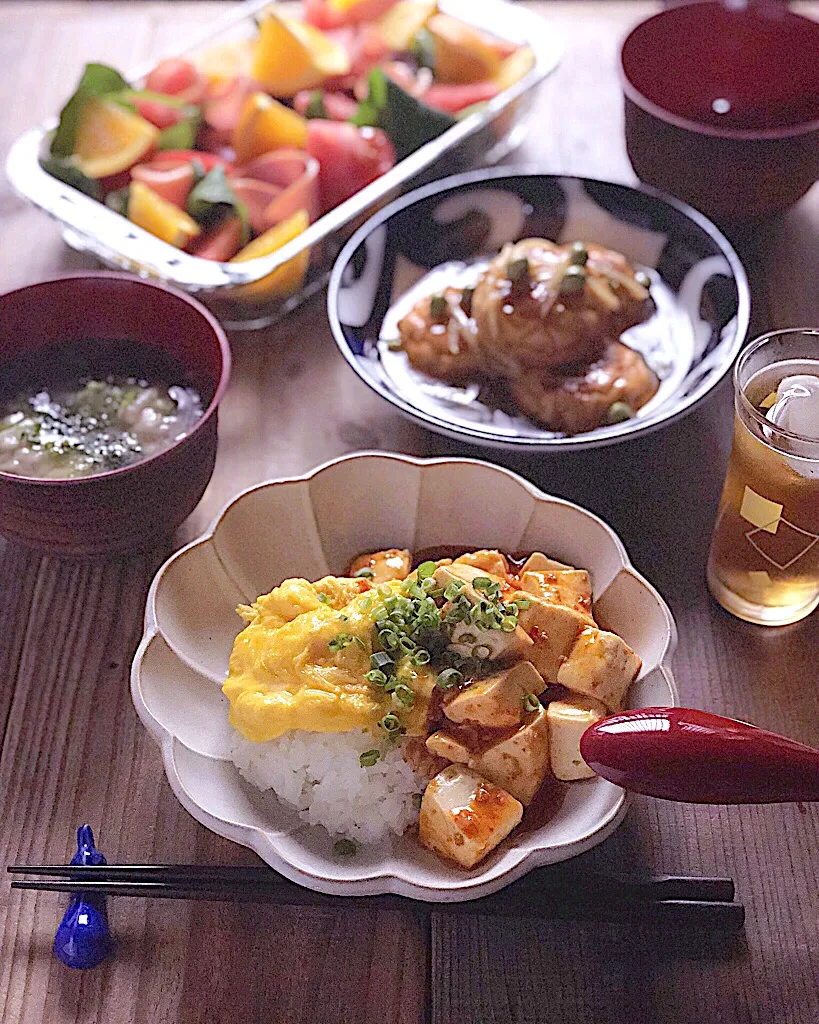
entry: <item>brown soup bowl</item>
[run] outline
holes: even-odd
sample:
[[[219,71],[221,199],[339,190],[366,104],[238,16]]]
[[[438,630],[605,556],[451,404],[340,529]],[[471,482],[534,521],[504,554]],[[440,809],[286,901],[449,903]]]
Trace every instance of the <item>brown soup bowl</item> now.
[[[37,479],[0,471],[0,533],[21,543],[71,556],[131,553],[154,545],[178,527],[198,503],[212,475],[217,447],[217,408],[228,384],[231,352],[219,323],[197,302],[164,286],[119,273],[91,272],[60,277],[0,295],[0,377],[4,399],[12,398],[15,384],[48,386],[50,363],[68,358],[78,377],[118,373],[149,376],[151,366],[133,365],[123,353],[130,342],[147,362],[167,365],[170,358],[185,380],[167,380],[167,385],[186,383],[199,391],[204,412],[190,432],[160,453],[121,468],[73,479]],[[116,365],[120,357],[129,365]]]
[[[789,208],[819,179],[819,23],[793,13],[777,0],[746,3],[699,1],[669,8],[639,24],[626,39],[621,50],[621,77],[625,100],[625,133],[629,158],[639,178],[682,199],[721,224],[753,222]]]

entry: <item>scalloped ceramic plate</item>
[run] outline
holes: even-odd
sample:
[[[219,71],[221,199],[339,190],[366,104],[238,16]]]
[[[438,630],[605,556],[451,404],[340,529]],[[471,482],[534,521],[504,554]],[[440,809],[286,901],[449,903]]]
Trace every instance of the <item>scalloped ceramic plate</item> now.
[[[234,609],[293,575],[316,579],[330,572],[341,572],[354,554],[383,547],[421,548],[447,544],[515,550],[543,550],[562,561],[590,570],[597,617],[602,625],[621,634],[643,659],[643,671],[629,694],[633,707],[678,703],[669,663],[677,636],[671,613],[659,594],[633,569],[618,537],[601,520],[575,505],[543,494],[514,473],[482,462],[458,459],[417,460],[403,456],[367,453],[332,461],[305,477],[271,482],[244,491],[224,509],[204,536],[176,553],[159,571],[149,591],[144,634],[132,666],[132,697],[140,718],[161,746],[166,775],[179,801],[198,821],[217,833],[256,851],[268,864],[292,880],[317,891],[349,896],[391,892],[432,901],[468,900],[496,891],[534,868],[574,856],[601,842],[618,826],[628,808],[625,792],[600,778],[572,784],[561,808],[547,824],[503,845],[471,872],[450,867],[420,846],[412,835],[360,850],[355,858],[337,858],[325,830],[305,825],[273,797],[247,785],[229,759],[230,729],[221,688],[233,642],[242,625]]]

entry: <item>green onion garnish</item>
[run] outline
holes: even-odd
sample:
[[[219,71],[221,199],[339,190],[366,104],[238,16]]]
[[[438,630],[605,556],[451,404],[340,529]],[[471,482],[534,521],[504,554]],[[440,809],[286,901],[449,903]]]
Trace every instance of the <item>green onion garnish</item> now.
[[[385,652],[376,652],[371,655],[370,662],[371,668],[382,670],[386,672],[391,672],[394,667],[393,660],[389,654]]]
[[[523,707],[526,712],[534,712],[541,708],[541,705],[537,695],[533,693],[527,693],[523,699]]]
[[[329,641],[328,645],[331,651],[337,652],[346,648],[349,644],[353,642],[355,638],[350,634],[341,632]]]
[[[570,253],[570,260],[572,265],[584,267],[588,261],[589,255],[585,245],[581,242],[577,241],[571,246]]]
[[[514,259],[508,262],[506,268],[506,277],[513,282],[518,282],[528,278],[530,269],[529,262],[526,256]]]
[[[454,668],[447,668],[438,674],[436,681],[436,686],[445,691],[457,686],[463,681],[463,674]]]
[[[437,568],[435,561],[428,560],[420,564],[417,569],[417,576],[419,580],[423,580],[433,576]]]
[[[380,758],[380,751],[376,749],[371,749],[361,753],[359,759],[361,768],[370,767],[374,766]]]
[[[474,646],[471,652],[472,656],[478,660],[485,660],[489,658],[492,652],[490,646],[483,644]]]
[[[410,707],[414,704],[415,698],[414,692],[410,687],[403,683],[398,683],[393,692],[395,697],[406,707]]]
[[[387,675],[382,671],[378,669],[372,669],[363,675],[365,679],[372,684],[381,687],[387,686]]]
[[[607,413],[606,421],[608,425],[612,425],[629,420],[633,417],[635,413],[631,406],[626,403],[618,401],[613,403],[610,407]]]
[[[334,844],[335,853],[341,856],[354,856],[357,851],[357,847],[354,842],[346,838],[338,839]]]
[[[356,578],[367,578],[372,579],[374,575],[372,568],[368,567],[364,567],[356,571],[353,575],[355,579]]]
[[[389,734],[397,734],[401,729],[401,725],[399,717],[392,713],[388,713],[378,722],[379,726],[385,730]]]
[[[449,310],[447,299],[443,294],[436,294],[431,297],[430,302],[430,315],[434,321],[439,322],[443,321],[447,317]]]
[[[331,600],[329,596],[323,593],[318,593],[317,598],[321,603],[326,604],[330,604]]]

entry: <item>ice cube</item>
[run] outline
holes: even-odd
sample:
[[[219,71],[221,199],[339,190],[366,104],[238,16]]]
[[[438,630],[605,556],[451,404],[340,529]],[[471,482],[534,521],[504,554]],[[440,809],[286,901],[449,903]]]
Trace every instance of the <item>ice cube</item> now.
[[[767,418],[779,427],[806,437],[819,440],[819,376],[802,374],[783,378],[777,389],[776,401],[767,413]]]
[[[808,442],[791,439],[778,435],[775,440],[779,448],[802,457],[786,459],[787,463],[799,476],[814,480],[819,478],[819,461],[810,449],[819,448],[819,375],[801,374],[783,378],[777,389],[775,402],[766,414],[766,418],[778,427],[807,438],[816,439],[817,444],[812,446]],[[773,437],[773,432],[766,428],[765,433]]]

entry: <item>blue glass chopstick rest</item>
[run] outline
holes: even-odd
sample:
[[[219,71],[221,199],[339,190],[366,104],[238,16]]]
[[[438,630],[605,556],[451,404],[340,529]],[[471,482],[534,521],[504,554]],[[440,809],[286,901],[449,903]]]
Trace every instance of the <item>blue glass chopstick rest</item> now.
[[[115,947],[108,923],[105,897],[79,891],[72,895],[69,906],[56,932],[53,947],[55,957],[68,967],[76,969],[87,969],[99,966]],[[92,830],[88,824],[84,824],[77,830],[77,851],[70,861],[71,865],[103,865],[107,863],[105,858],[96,847]]]

